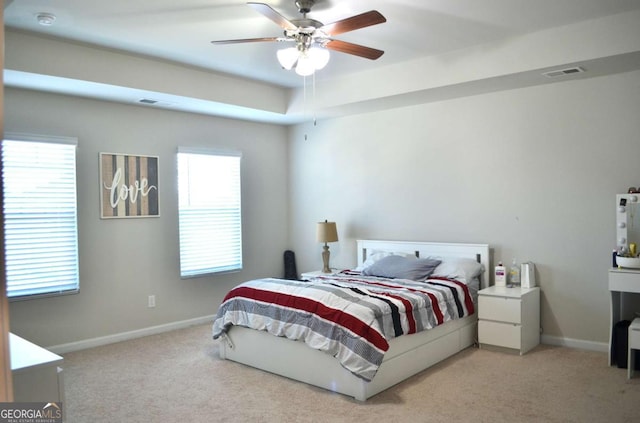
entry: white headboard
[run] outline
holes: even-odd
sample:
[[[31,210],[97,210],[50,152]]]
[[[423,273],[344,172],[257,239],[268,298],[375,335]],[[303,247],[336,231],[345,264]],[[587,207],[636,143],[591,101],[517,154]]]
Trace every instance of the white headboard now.
[[[449,257],[464,257],[474,259],[484,265],[484,272],[480,280],[482,289],[489,286],[489,273],[490,269],[489,244],[474,244],[452,243],[401,241],[365,240],[357,240],[357,262],[358,266],[362,265],[366,259],[368,254],[374,251],[379,251],[405,253],[415,254],[418,257],[438,256]]]

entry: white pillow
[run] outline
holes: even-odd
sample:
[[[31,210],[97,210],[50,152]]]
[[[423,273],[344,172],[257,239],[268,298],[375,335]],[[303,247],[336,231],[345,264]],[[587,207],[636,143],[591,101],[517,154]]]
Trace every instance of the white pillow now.
[[[431,256],[428,258],[438,259],[442,262],[436,267],[431,276],[458,280],[466,284],[470,282],[484,271],[484,266],[475,260],[470,258],[450,257],[445,257]]]
[[[411,258],[418,258],[414,254],[402,252],[390,252],[384,251],[374,250],[369,254],[368,254],[366,259],[363,264],[358,266],[353,270],[361,272],[363,269],[370,266],[384,257],[393,256],[393,255]]]

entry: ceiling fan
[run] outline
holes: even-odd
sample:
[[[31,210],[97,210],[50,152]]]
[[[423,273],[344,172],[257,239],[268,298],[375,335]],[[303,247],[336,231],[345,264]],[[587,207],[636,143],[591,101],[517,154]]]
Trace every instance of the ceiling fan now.
[[[302,15],[302,19],[287,19],[267,4],[254,2],[246,3],[251,7],[280,26],[284,31],[285,36],[258,38],[212,41],[213,44],[228,44],[258,42],[287,42],[294,43],[295,47],[286,48],[278,51],[278,60],[285,69],[291,69],[295,66],[296,72],[301,75],[312,75],[316,69],[320,69],[326,65],[329,59],[329,50],[350,54],[369,59],[375,60],[384,54],[384,51],[352,43],[334,39],[333,36],[370,26],[386,22],[386,18],[377,11],[373,10],[328,24],[324,24],[307,16],[316,0],[296,0],[295,4]]]

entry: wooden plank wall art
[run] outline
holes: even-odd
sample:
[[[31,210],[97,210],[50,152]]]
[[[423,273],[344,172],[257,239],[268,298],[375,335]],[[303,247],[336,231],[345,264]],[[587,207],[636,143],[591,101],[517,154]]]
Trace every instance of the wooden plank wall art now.
[[[158,157],[107,153],[100,153],[101,219],[118,218],[159,217],[158,174]]]

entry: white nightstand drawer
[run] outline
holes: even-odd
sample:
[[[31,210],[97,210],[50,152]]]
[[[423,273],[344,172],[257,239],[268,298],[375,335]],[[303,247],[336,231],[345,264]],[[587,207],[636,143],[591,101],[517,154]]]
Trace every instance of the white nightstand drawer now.
[[[609,274],[609,290],[612,291],[635,292],[636,293],[640,292],[640,285],[638,281],[640,274],[637,270],[625,269],[610,269]]]
[[[480,320],[478,323],[478,330],[479,342],[483,344],[487,344],[509,348],[520,350],[521,346],[521,326],[508,323],[504,323]]]
[[[521,324],[521,300],[512,298],[502,297],[497,297],[480,295],[478,299],[479,317],[480,319],[514,323]]]

